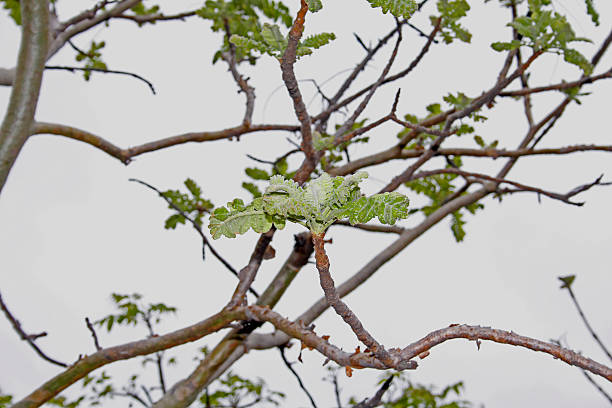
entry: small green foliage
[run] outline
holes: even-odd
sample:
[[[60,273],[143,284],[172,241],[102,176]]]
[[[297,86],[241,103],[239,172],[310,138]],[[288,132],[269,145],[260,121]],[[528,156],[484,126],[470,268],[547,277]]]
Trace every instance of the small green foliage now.
[[[594,0],[584,0],[587,9],[587,13],[591,18],[593,23],[597,26],[599,26],[599,15],[594,6],[593,1]]]
[[[0,395],[0,408],[8,408],[10,405],[12,401],[12,396],[10,395]]]
[[[60,407],[65,408],[74,408],[78,407],[85,398],[85,396],[81,396],[76,399],[72,401],[70,401],[64,396],[57,396],[57,397],[50,399],[47,403],[48,405]]]
[[[432,25],[440,24],[440,33],[445,43],[450,44],[456,39],[460,40],[467,43],[471,42],[471,33],[460,24],[459,20],[467,15],[467,11],[471,10],[467,0],[439,0],[436,6],[441,16],[431,16],[430,18]]]
[[[252,52],[258,48],[254,44],[264,43],[262,24],[262,16],[274,23],[278,22],[289,28],[292,24],[292,18],[287,7],[281,1],[261,0],[207,0],[202,8],[197,11],[197,15],[212,22],[211,29],[215,32],[220,32],[224,34],[222,46],[214,55],[213,63],[217,62],[225,52],[230,50],[230,38],[234,36],[238,43],[234,42],[236,46],[236,59],[238,63],[245,60],[254,65],[256,61],[256,55]],[[252,40],[253,44],[248,43],[247,39]]]
[[[426,217],[441,207],[444,203],[446,198],[456,191],[456,186],[452,183],[458,176],[454,174],[437,174],[431,176],[418,179],[405,183],[405,186],[416,193],[424,195],[430,199],[430,203],[418,209],[411,210],[411,212],[422,212]],[[459,210],[451,213],[451,231],[456,241],[461,243],[465,236],[465,222],[463,218],[463,210]],[[464,208],[473,215],[477,210],[485,208],[483,204],[477,202],[469,205]],[[455,156],[451,161],[453,167],[461,167],[462,164],[460,156]]]
[[[394,397],[391,401],[384,403],[382,407],[389,408],[468,408],[472,406],[470,402],[463,400],[451,400],[453,395],[459,397],[464,386],[462,382],[457,382],[446,387],[439,392],[436,392],[435,387],[415,384],[405,379],[400,386],[401,390],[399,395]]]
[[[308,10],[312,12],[316,12],[320,10],[323,6],[321,0],[305,0],[308,6]]]
[[[567,289],[571,289],[571,285],[572,285],[576,277],[575,275],[567,275],[569,276],[559,277],[558,278],[562,283],[563,284],[559,287],[562,289],[567,288]]]
[[[358,185],[368,174],[364,172],[359,172],[354,175],[343,177],[330,177],[326,172],[303,188],[293,181],[277,175],[270,178],[270,183],[261,197],[255,198],[251,204],[245,206],[242,200],[236,199],[225,207],[216,208],[211,217],[209,227],[214,240],[223,236],[232,238],[251,229],[257,232],[266,232],[274,225],[281,230],[286,220],[302,224],[315,233],[322,233],[335,221],[342,218],[348,218],[351,223],[364,223],[377,216],[381,223],[392,224],[408,215],[408,198],[398,193],[377,194],[370,197],[363,197]]]
[[[112,314],[96,321],[95,324],[101,327],[106,326],[106,330],[110,332],[115,324],[124,325],[131,325],[135,326],[139,323],[145,322],[148,325],[154,323],[159,323],[163,314],[176,313],[176,308],[160,303],[150,303],[146,305],[141,302],[142,295],[136,293],[129,295],[125,295],[113,293],[111,296],[116,308],[119,310],[119,314]]]
[[[158,5],[154,5],[150,7],[146,7],[143,2],[139,2],[139,3],[131,8],[131,10],[134,14],[139,15],[149,15],[158,13],[160,9]]]
[[[418,8],[417,3],[413,0],[367,0],[373,8],[380,7],[385,15],[388,11],[394,16],[398,18],[402,18],[409,19],[412,15]]]
[[[252,51],[257,51],[262,54],[266,54],[280,59],[284,53],[288,43],[287,37],[282,34],[279,27],[275,24],[264,23],[261,34],[262,40],[233,34],[229,41],[244,53],[249,53]],[[303,56],[312,54],[312,50],[320,48],[336,38],[334,33],[320,33],[308,37],[299,43],[296,52],[298,58]]]
[[[235,374],[230,371],[214,385],[216,389],[212,390],[208,390],[200,396],[199,400],[203,407],[228,407],[249,406],[259,404],[268,403],[278,407],[285,397],[284,393],[278,391],[270,390],[263,380],[259,378],[254,382]]]
[[[83,52],[79,51],[75,57],[76,61],[80,62],[83,61],[85,62],[84,68],[107,69],[107,65],[102,61],[102,55],[100,50],[105,47],[105,41],[97,42],[92,40],[89,50],[87,52]],[[83,71],[84,78],[87,82],[89,80],[91,75],[91,71],[87,70]]]
[[[588,39],[577,37],[566,17],[552,10],[544,9],[552,6],[550,1],[540,0],[529,0],[529,11],[527,15],[517,17],[508,25],[514,28],[520,36],[520,40],[514,40],[510,42],[494,42],[491,46],[496,52],[507,51],[523,46],[531,47],[535,52],[540,51],[551,52],[563,55],[565,61],[580,68],[586,76],[594,70],[589,61],[578,51],[570,47],[570,43],[582,41],[591,42]],[[595,23],[599,20],[597,14],[591,14],[590,10],[595,11],[588,6],[591,0],[587,0],[587,10]]]
[[[212,202],[202,197],[202,191],[198,184],[191,179],[186,179],[184,184],[189,193],[183,193],[178,190],[167,190],[161,194],[173,204],[167,207],[176,212],[165,220],[165,229],[175,229],[178,224],[185,224],[186,220],[184,216],[176,209],[180,209],[180,211],[194,220],[197,225],[202,225],[202,216],[214,208]]]
[[[17,25],[21,25],[21,10],[19,0],[0,0],[1,3],[3,3],[3,8],[9,12],[9,15]]]

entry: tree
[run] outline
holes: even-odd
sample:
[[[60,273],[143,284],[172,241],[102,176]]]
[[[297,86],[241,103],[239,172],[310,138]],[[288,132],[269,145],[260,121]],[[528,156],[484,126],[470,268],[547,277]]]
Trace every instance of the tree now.
[[[105,384],[105,373],[93,370],[122,359],[148,354],[159,363],[163,351],[223,330],[224,336],[200,361],[188,378],[173,385],[172,391],[163,384],[155,406],[185,406],[206,393],[206,387],[250,348],[280,347],[294,338],[341,365],[349,376],[354,368],[415,369],[417,356],[423,358],[442,341],[459,338],[507,343],[544,352],[609,380],[612,376],[608,367],[557,345],[492,328],[460,325],[440,329],[409,345],[425,333],[415,334],[397,349],[383,347],[375,331],[362,326],[357,315],[338,299],[349,294],[424,233],[444,219],[450,218],[452,237],[464,241],[466,217],[483,209],[485,198],[501,199],[524,191],[574,206],[583,205],[574,196],[606,183],[601,176],[575,186],[563,183],[564,194],[508,178],[509,171],[526,156],[568,156],[580,152],[611,151],[610,145],[591,145],[575,138],[567,144],[539,147],[570,107],[587,100],[582,89],[612,76],[612,70],[601,70],[603,56],[610,42],[611,34],[586,52],[566,19],[548,1],[501,2],[508,18],[510,38],[487,38],[498,58],[498,67],[481,71],[491,79],[477,83],[479,91],[467,92],[456,86],[448,94],[419,97],[420,106],[410,109],[403,102],[414,94],[402,84],[427,58],[433,48],[472,40],[468,24],[463,21],[471,5],[461,0],[415,3],[408,1],[364,1],[381,9],[390,25],[383,39],[370,45],[357,35],[363,54],[356,67],[345,74],[342,84],[328,96],[317,82],[313,82],[322,99],[320,111],[307,106],[303,82],[299,82],[294,71],[327,50],[336,34],[324,33],[302,36],[303,29],[333,6],[315,1],[290,4],[292,12],[281,3],[258,1],[208,2],[195,10],[162,11],[155,5],[128,0],[118,2],[101,2],[80,13],[60,18],[62,3],[3,1],[12,18],[24,28],[17,69],[0,71],[0,82],[11,86],[11,98],[0,132],[0,173],[3,186],[23,144],[33,134],[56,134],[84,142],[127,164],[140,155],[189,142],[207,142],[258,133],[278,131],[294,135],[298,143],[276,156],[277,149],[267,146],[251,158],[259,164],[247,168],[243,186],[255,199],[250,207],[234,197],[220,197],[207,193],[206,177],[185,181],[185,190],[158,191],[173,211],[165,222],[168,229],[190,222],[200,236],[208,265],[215,256],[231,271],[233,262],[218,254],[233,253],[238,260],[242,249],[235,241],[217,252],[205,227],[210,225],[213,238],[245,232],[248,226],[261,233],[230,302],[197,324],[162,336],[151,330],[141,342],[100,350],[77,361],[15,406],[41,405],[81,379],[90,384]],[[93,39],[88,49],[71,41],[78,35],[108,22],[112,33],[115,20],[128,20],[149,29],[178,20],[207,20],[222,42],[211,54],[214,63],[225,64],[246,103],[241,123],[216,131],[193,132],[124,149],[85,129],[33,120],[43,69],[47,61],[62,49],[73,50],[79,66],[46,65],[47,70],[80,70],[87,81],[102,72],[137,76],[153,89],[153,83],[139,74],[109,70],[102,55],[106,42]],[[359,268],[355,274],[336,288],[330,279],[323,234],[329,223],[332,229],[347,228],[396,235],[397,239]],[[258,70],[277,65],[293,111],[291,117],[260,124],[254,120],[255,92],[254,83]],[[306,267],[313,250],[313,237],[318,269],[325,295],[303,313],[287,318],[273,310],[296,273]],[[342,352],[339,333],[329,338],[310,326],[330,305],[341,315],[364,345],[353,353]],[[527,127],[517,144],[507,137],[480,136],[495,116],[512,105],[522,104]],[[151,314],[172,311],[162,303],[138,305],[140,298],[118,295],[113,298],[125,313],[99,320],[110,329],[114,323],[150,322]],[[269,243],[275,238],[279,258],[287,260],[256,301],[246,295],[264,260],[274,255]],[[560,55],[564,63],[577,68],[564,80],[538,87],[538,63],[551,55]],[[362,198],[356,186],[362,168],[385,179],[379,195],[372,199]],[[281,254],[280,247],[292,234],[277,230],[287,221],[300,221],[313,233],[298,231],[293,252]],[[369,83],[355,87],[363,72],[386,47],[392,48]],[[422,41],[410,61],[400,60],[400,48],[408,38]],[[229,376],[226,385],[257,389],[258,384]],[[373,134],[398,135],[396,140],[382,147]],[[596,25],[600,19],[591,2],[586,2],[588,14]],[[264,321],[273,324],[277,331],[268,335],[259,328]],[[391,83],[396,86],[390,99],[378,97]],[[247,223],[228,224],[246,211],[250,217]],[[375,172],[378,166],[400,162],[400,167]],[[409,228],[390,224],[407,215]],[[376,215],[382,224],[361,224]],[[503,165],[499,168],[481,162],[494,159]],[[36,346],[36,338],[21,332],[27,341]],[[322,194],[323,201],[313,201],[314,190]],[[401,196],[392,193],[400,187],[411,203]],[[304,202],[304,188],[310,188],[311,198]],[[122,393],[134,393],[128,380]],[[222,174],[232,172],[227,166],[220,165]],[[220,204],[228,200],[232,203],[223,211]],[[331,255],[331,275],[337,264]],[[356,231],[343,240],[349,244]],[[340,238],[332,246],[343,245]]]

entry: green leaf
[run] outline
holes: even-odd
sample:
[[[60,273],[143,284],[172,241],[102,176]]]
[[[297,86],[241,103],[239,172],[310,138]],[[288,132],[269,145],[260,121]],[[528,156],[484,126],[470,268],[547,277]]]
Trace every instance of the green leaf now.
[[[366,223],[376,216],[382,224],[394,224],[398,219],[402,219],[408,216],[408,209],[409,199],[402,194],[397,192],[386,192],[388,193],[378,194],[368,197],[361,197],[347,205],[344,215],[348,218],[351,224]]]
[[[21,10],[19,0],[1,0],[4,9],[9,11],[9,15],[18,26],[22,25],[21,24]]]
[[[478,135],[475,135],[474,138],[475,141],[480,147],[485,148],[485,143],[482,137]]]
[[[245,171],[246,175],[253,179],[258,180],[266,180],[270,179],[270,175],[264,170],[257,168],[246,168]]]
[[[305,0],[308,6],[309,11],[314,12],[316,12],[320,10],[323,6],[321,0]]]
[[[495,42],[491,44],[491,48],[492,48],[496,51],[500,52],[513,50],[519,47],[520,47],[521,43],[519,40],[513,40],[510,42]]]
[[[164,228],[167,229],[175,229],[178,223],[185,224],[186,220],[181,214],[175,214],[168,217],[165,221]]]
[[[202,192],[201,188],[198,186],[196,182],[189,178],[185,180],[184,184],[187,188],[192,194],[196,198],[201,196]]]
[[[599,15],[595,8],[594,7],[593,0],[585,0],[585,4],[587,8],[587,14],[591,16],[592,22],[597,26],[599,26]]]
[[[409,19],[412,15],[418,8],[418,6],[414,0],[367,0],[373,8],[380,7],[385,15],[388,11],[394,16],[398,18],[402,18]]]
[[[571,289],[571,285],[572,285],[576,277],[575,275],[567,275],[569,276],[559,277],[557,278],[563,283],[560,288],[564,288]]]
[[[463,241],[466,234],[464,228],[465,222],[463,219],[463,214],[458,211],[454,211],[451,216],[451,230],[456,241],[459,242]]]
[[[258,187],[255,184],[247,182],[243,182],[241,186],[254,196],[252,197],[254,198],[261,197],[262,194]]]

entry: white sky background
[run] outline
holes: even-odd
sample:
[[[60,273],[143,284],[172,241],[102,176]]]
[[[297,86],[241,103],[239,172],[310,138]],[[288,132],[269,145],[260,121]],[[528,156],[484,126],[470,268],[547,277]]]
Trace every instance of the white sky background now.
[[[211,255],[202,264],[199,237],[188,227],[165,231],[162,223],[169,212],[155,193],[126,180],[135,176],[163,189],[179,187],[187,176],[195,179],[217,206],[238,196],[248,200],[249,194],[240,188],[244,167],[256,165],[245,157],[247,153],[271,160],[291,148],[281,133],[244,135],[240,143],[223,141],[184,145],[140,156],[127,167],[93,147],[57,136],[31,137],[19,157],[0,198],[0,287],[4,299],[28,332],[48,331],[49,335],[37,342],[49,355],[68,362],[95,350],[83,318],[95,319],[112,312],[109,294],[140,292],[149,300],[179,307],[177,318],[169,317],[159,330],[163,333],[200,320],[225,305],[236,281]],[[466,241],[456,244],[445,220],[417,240],[346,300],[374,336],[387,347],[405,345],[438,328],[454,323],[477,324],[510,330],[539,339],[563,338],[571,347],[600,362],[609,364],[583,326],[566,292],[559,290],[558,275],[578,274],[574,289],[590,320],[605,343],[612,346],[610,255],[612,244],[610,209],[612,190],[601,187],[578,196],[588,204],[578,208],[526,193],[505,198],[502,204],[487,198],[485,210],[468,219]],[[153,82],[159,94],[154,97],[142,82],[122,76],[92,74],[90,82],[67,72],[45,72],[36,119],[81,127],[125,147],[189,131],[216,130],[240,123],[244,102],[223,63],[209,65],[220,36],[209,33],[209,23],[195,18],[187,23],[173,22],[140,28],[128,22],[112,22],[109,29],[95,29],[75,39],[75,43],[87,49],[91,38],[108,42],[103,54],[109,68],[136,72]],[[416,382],[443,386],[463,379],[466,385],[465,398],[489,407],[542,406],[572,407],[608,405],[577,369],[530,350],[484,342],[478,353],[473,342],[454,340],[437,347],[410,377]],[[474,96],[493,84],[503,57],[489,48],[488,43],[508,39],[507,12],[493,2],[470,1],[473,9],[464,23],[473,34],[472,44],[436,45],[412,75],[380,90],[364,117],[376,119],[389,111],[396,88],[403,88],[398,112],[424,115],[424,107],[452,91]],[[392,19],[358,0],[328,0],[320,13],[307,16],[307,34],[333,30],[339,39],[296,64],[297,78],[323,81],[341,70],[351,68],[363,55],[351,32],[373,43],[391,28]],[[587,153],[561,157],[523,158],[508,178],[562,193],[603,174],[612,180],[612,159],[605,153]],[[570,107],[540,147],[585,143],[610,144],[609,116],[612,80],[584,88],[595,93]],[[25,342],[20,341],[6,320],[0,318],[0,388],[18,399],[60,371],[37,357]],[[291,102],[282,86],[277,61],[263,56],[255,68],[241,67],[258,93],[254,123],[295,123]],[[338,228],[329,232],[335,242],[328,246],[332,273],[338,285],[394,238]],[[233,369],[245,377],[264,377],[271,388],[287,392],[286,407],[310,405],[275,350],[247,354]],[[509,149],[517,146],[525,130],[521,102],[502,100],[478,134]],[[585,15],[582,0],[554,0],[558,11],[567,14],[577,33],[600,43],[611,27],[612,1],[596,1],[602,23],[596,30]],[[305,267],[277,308],[286,316],[295,317],[322,295],[314,265]],[[321,408],[335,404],[331,384],[323,382],[322,355],[305,351],[303,364],[296,366]],[[531,84],[540,85],[576,79],[580,73],[555,56],[547,56],[535,63]],[[276,259],[264,262],[254,286],[261,291],[290,252],[296,227],[275,234]],[[317,321],[317,331],[348,350],[358,345],[349,329],[331,312]],[[245,265],[257,236],[252,232],[238,239],[213,242],[237,269]],[[0,67],[15,64],[19,35],[17,27],[3,14],[0,18]],[[372,396],[380,373],[356,371],[351,379],[341,376],[344,398]],[[171,385],[194,369],[193,354],[198,346],[215,344],[218,335],[169,353],[179,355],[179,365],[167,372]],[[405,40],[393,72],[409,63],[425,41],[408,28],[404,30]],[[144,331],[125,328],[111,335],[98,331],[104,347],[144,337]],[[406,166],[397,163],[373,170],[364,190],[370,193],[382,188],[381,180]],[[399,128],[387,125],[371,133],[372,152],[391,145]],[[562,97],[556,93],[534,99],[536,117],[540,117]],[[371,82],[386,63],[387,52],[373,61],[359,84]],[[504,163],[480,159],[466,162],[466,170],[492,171]],[[85,2],[60,0],[60,18],[79,12]],[[104,367],[109,372],[125,373],[141,369],[138,360]],[[412,22],[428,32],[434,2]],[[73,52],[66,46],[49,64],[74,64]],[[199,1],[166,2],[178,10],[196,8]],[[11,89],[0,86],[0,111],[4,112]],[[610,49],[595,72],[609,69],[612,58]],[[323,87],[330,94],[341,82],[342,75]],[[301,83],[308,102],[314,94],[311,84]],[[589,58],[597,47],[586,44],[580,47]],[[611,384],[596,379],[610,394]],[[296,346],[287,353],[293,361],[297,354]],[[364,149],[354,151],[352,158],[365,154]],[[108,406],[126,406],[122,400]],[[316,112],[318,99],[309,107]]]

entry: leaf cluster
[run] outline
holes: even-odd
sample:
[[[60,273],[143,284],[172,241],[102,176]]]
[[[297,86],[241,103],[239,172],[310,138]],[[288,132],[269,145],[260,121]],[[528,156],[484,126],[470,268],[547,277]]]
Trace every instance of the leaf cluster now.
[[[411,212],[422,212],[426,217],[441,207],[447,198],[456,191],[456,186],[452,183],[458,176],[454,174],[437,174],[434,175],[410,181],[404,184],[409,189],[430,199],[430,203],[418,209],[411,210]],[[466,234],[464,227],[466,223],[464,219],[464,210],[457,210],[451,214],[451,224],[450,226],[453,236],[457,242],[462,242]],[[482,203],[476,202],[465,207],[465,209],[473,215],[477,210],[485,208]],[[460,156],[455,156],[451,161],[452,167],[461,167],[462,164]]]
[[[249,167],[245,169],[245,174],[254,181],[268,181],[272,176],[281,175],[288,179],[293,178],[295,172],[289,172],[287,158],[288,157],[284,156],[272,162],[272,168],[270,172],[266,171],[266,170],[254,167]],[[261,191],[255,183],[248,181],[250,182],[243,182],[242,187],[252,194],[254,198],[261,197],[262,195]]]
[[[185,214],[199,226],[202,226],[202,216],[214,208],[213,203],[209,200],[202,197],[202,188],[193,180],[189,178],[183,182],[189,193],[184,193],[178,190],[167,190],[161,194],[170,201],[169,208],[176,212],[167,218],[164,225],[166,229],[175,229],[178,224],[185,224],[186,221]]]
[[[313,146],[316,151],[326,150],[325,156],[321,158],[320,166],[324,171],[342,160],[342,153],[348,155],[349,146],[356,144],[365,143],[369,142],[369,136],[354,137],[349,140],[338,143],[335,137],[326,133],[322,134],[317,131],[314,131],[312,136]],[[342,135],[338,136],[340,140],[347,134],[364,127],[368,119],[364,118],[363,120],[354,122],[350,128]],[[335,127],[336,131],[342,126],[336,123]]]
[[[101,49],[105,47],[105,42],[103,41],[97,42],[92,40],[90,46],[89,50],[85,52],[79,50],[75,58],[77,62],[85,62],[84,68],[90,68],[101,69],[105,70],[107,67],[106,63],[102,60],[102,56]],[[90,69],[83,71],[84,80],[88,81],[90,79],[91,73]]]
[[[528,0],[529,11],[526,15],[518,17],[508,24],[516,30],[521,38],[508,42],[495,42],[490,46],[497,52],[513,50],[521,46],[531,47],[535,52],[540,51],[553,52],[563,55],[565,61],[578,67],[587,75],[592,73],[593,68],[589,61],[578,51],[569,47],[572,42],[590,42],[589,39],[577,37],[566,17],[552,10],[545,9],[549,6],[552,7],[550,0]]]
[[[381,7],[383,14],[389,12],[394,16],[398,18],[402,18],[409,19],[418,8],[416,1],[412,0],[367,0],[373,9],[374,8]]]
[[[216,389],[210,393],[208,389],[200,396],[199,400],[203,407],[227,407],[250,406],[268,403],[278,407],[285,397],[284,393],[278,391],[270,390],[262,378],[258,378],[255,382],[248,379],[244,378],[230,371],[225,376],[215,383]]]
[[[207,0],[202,8],[197,11],[197,15],[204,19],[212,22],[211,31],[224,33],[223,42],[220,48],[214,55],[213,64],[219,60],[225,52],[230,51],[230,37],[234,36],[250,39],[257,42],[265,42],[262,33],[263,27],[260,17],[264,17],[273,23],[278,22],[287,27],[291,27],[292,19],[289,10],[281,1],[263,0]],[[253,65],[256,61],[256,57],[251,48],[238,46],[236,50],[236,57],[237,63],[246,60]]]
[[[259,233],[266,232],[274,225],[277,229],[283,229],[286,221],[299,223],[317,234],[323,233],[337,219],[348,218],[351,223],[364,223],[376,217],[383,223],[392,224],[408,215],[408,199],[398,192],[379,194],[368,197],[363,197],[358,184],[368,175],[363,171],[350,176],[333,178],[326,173],[311,181],[304,187],[279,175],[270,178],[269,185],[262,196],[255,198],[251,204],[245,206],[242,200],[236,199],[224,207],[216,208],[210,219],[209,228],[214,239],[224,236],[232,238],[251,229]]]
[[[135,326],[141,323],[145,323],[152,331],[152,325],[160,322],[163,315],[171,313],[176,313],[176,307],[168,306],[163,303],[150,303],[146,305],[141,302],[142,296],[137,293],[126,295],[113,293],[111,297],[115,306],[119,313],[108,315],[98,320],[93,323],[101,327],[104,325],[109,333],[115,324],[122,325],[131,325]]]
[[[453,395],[459,397],[464,387],[463,382],[459,382],[447,386],[438,393],[433,386],[427,386],[419,384],[415,384],[406,380],[401,387],[400,395],[395,397],[390,401],[384,403],[382,407],[389,408],[468,408],[472,406],[470,402],[463,400],[451,400]]]
[[[261,39],[233,34],[229,41],[236,46],[240,53],[250,53],[257,50],[260,54],[266,54],[274,57],[280,60],[285,51],[288,43],[288,37],[282,34],[278,25],[274,24],[264,23],[261,33]],[[318,33],[310,36],[299,42],[296,51],[296,57],[299,58],[303,56],[312,54],[313,49],[317,49],[327,44],[336,38],[334,33]]]
[[[470,9],[470,7],[467,0],[438,0],[437,7],[440,16],[430,16],[431,23],[434,25],[440,24],[440,35],[445,43],[448,44],[452,43],[456,39],[468,43],[471,41],[472,34],[458,21],[465,16]]]

